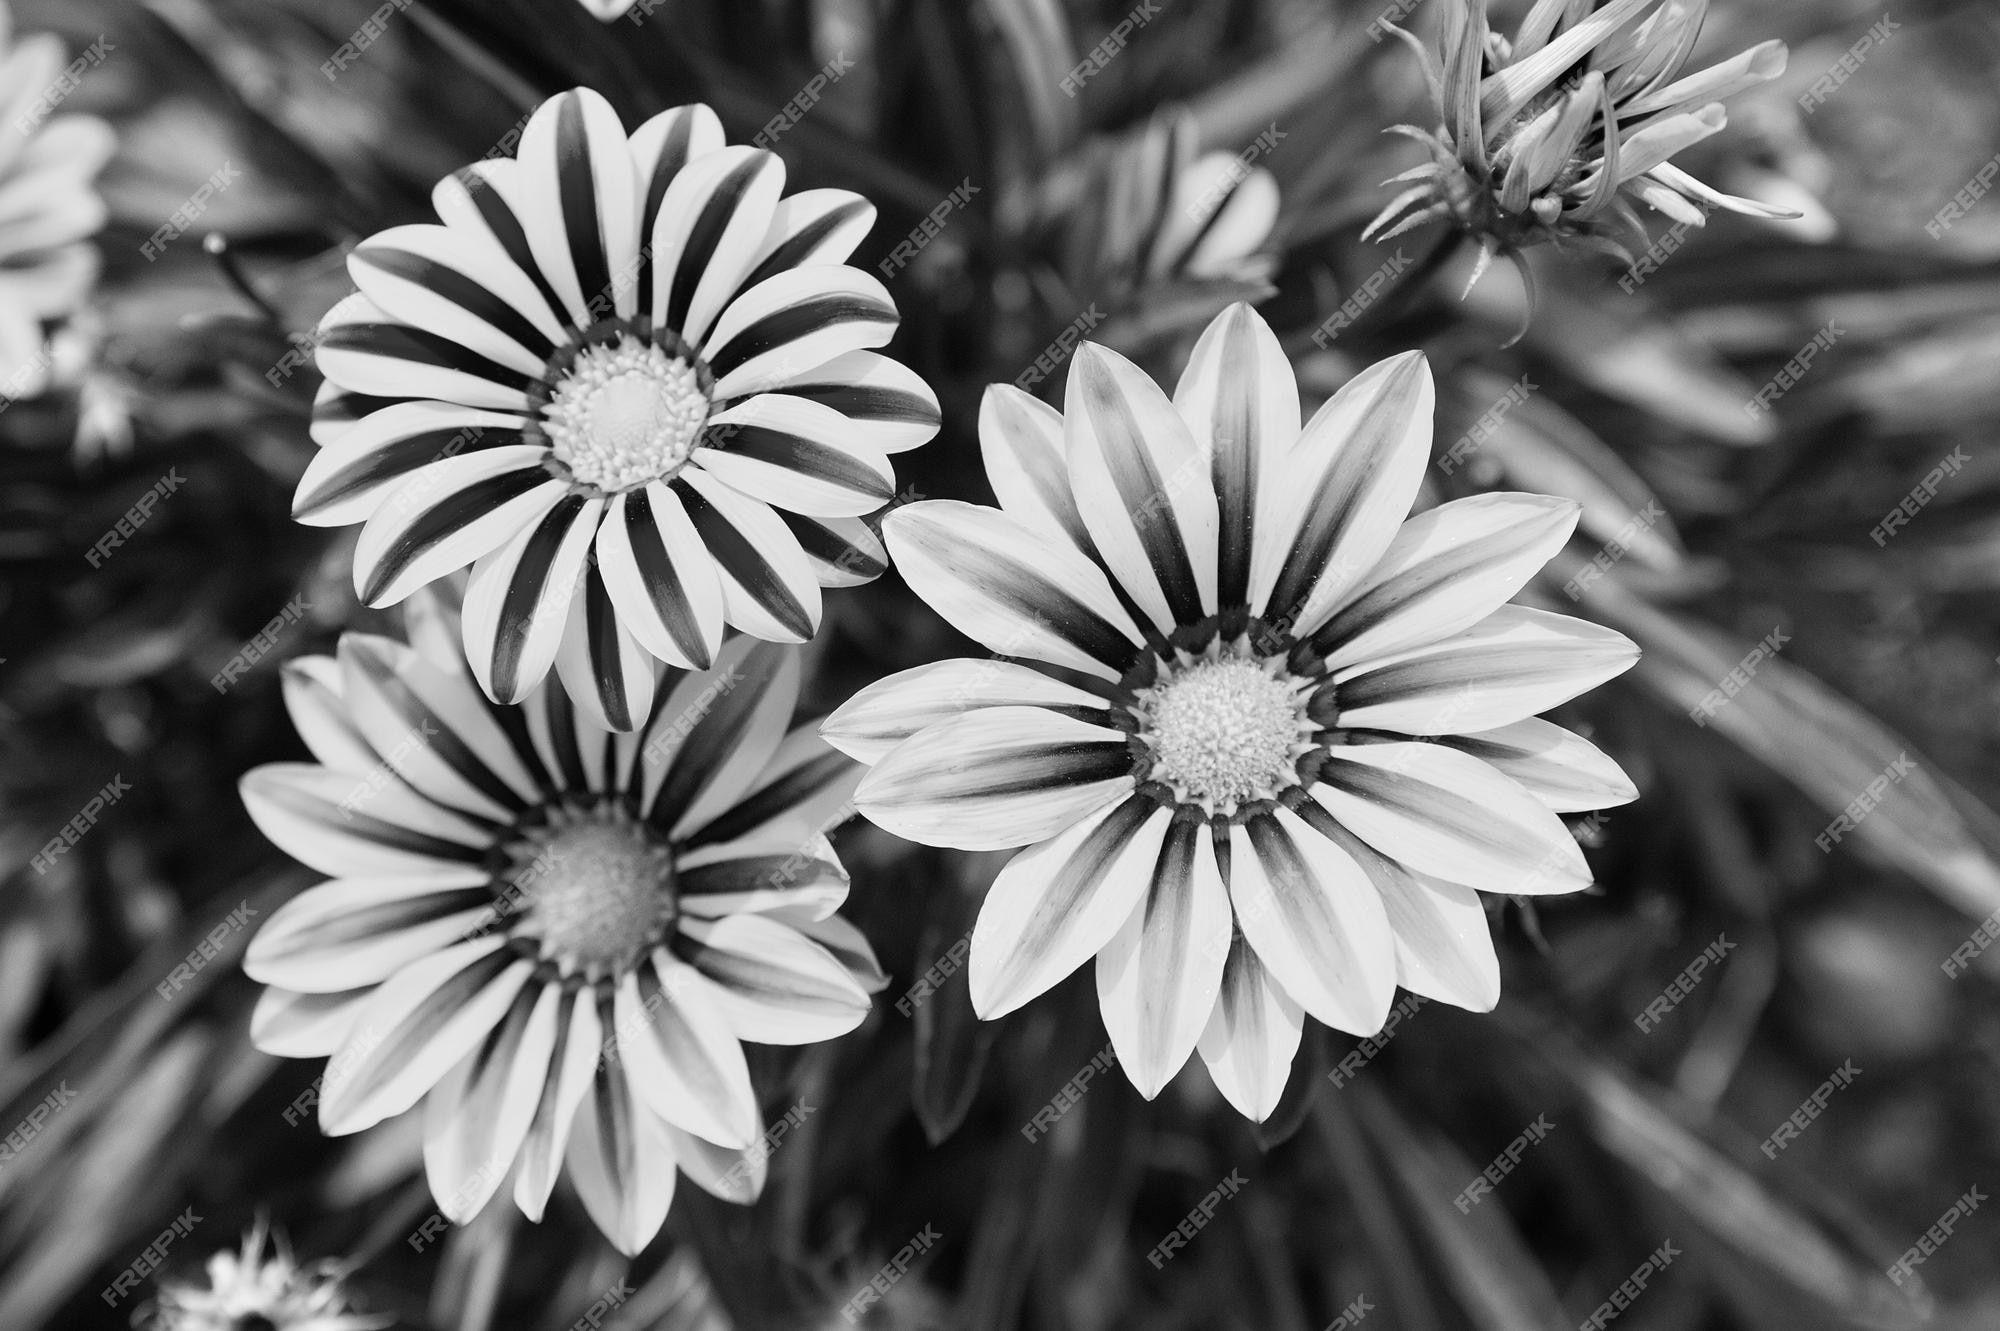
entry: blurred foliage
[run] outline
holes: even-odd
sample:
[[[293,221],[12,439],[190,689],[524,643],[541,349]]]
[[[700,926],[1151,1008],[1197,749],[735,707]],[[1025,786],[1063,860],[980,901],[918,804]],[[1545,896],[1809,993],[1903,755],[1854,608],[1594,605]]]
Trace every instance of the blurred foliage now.
[[[1715,217],[1629,293],[1604,259],[1537,251],[1538,311],[1519,344],[1523,290],[1501,269],[1460,299],[1466,264],[1422,231],[1377,250],[1357,237],[1416,148],[1378,133],[1426,104],[1406,49],[1370,38],[1375,0],[1170,0],[1072,97],[1062,81],[1132,8],[1123,0],[675,0],[603,25],[570,0],[416,0],[337,78],[321,66],[378,7],[363,0],[52,0],[20,6],[17,25],[116,48],[69,100],[118,126],[101,293],[74,331],[89,351],[66,389],[0,415],[0,873],[0,1129],[0,1328],[125,1326],[101,1292],[186,1207],[202,1218],[164,1263],[183,1273],[267,1215],[305,1258],[342,1257],[369,1306],[436,1331],[564,1327],[624,1278],[617,1328],[842,1327],[841,1307],[926,1226],[940,1237],[865,1318],[870,1327],[1322,1328],[1364,1298],[1370,1327],[1510,1331],[1583,1320],[1665,1241],[1681,1252],[1618,1323],[1646,1331],[2000,1325],[1999,1224],[1982,1208],[1900,1285],[1884,1273],[1969,1187],[2000,1184],[2000,948],[1954,979],[1943,964],[1999,906],[2000,468],[2000,201],[1931,236],[1924,227],[1996,150],[2000,12],[1968,2],[1915,4],[1810,115],[1797,100],[1882,14],[1853,0],[1715,5],[1701,53],[1785,38],[1791,72],[1731,106],[1732,125],[1689,165],[1722,188],[1800,207],[1799,224]],[[241,902],[264,914],[310,879],[255,834],[234,793],[240,772],[303,751],[279,704],[278,663],[379,618],[354,606],[345,535],[289,522],[316,376],[295,342],[345,288],[343,249],[369,231],[422,218],[433,179],[496,146],[548,92],[588,83],[635,120],[698,99],[746,140],[839,52],[855,64],[777,143],[794,182],[866,191],[882,213],[857,262],[870,268],[965,179],[980,190],[889,284],[905,318],[896,351],[939,389],[943,434],[904,460],[919,494],[987,500],[974,427],[981,388],[1014,379],[1095,302],[1108,339],[1170,377],[1205,319],[1247,291],[1286,340],[1314,405],[1362,364],[1419,345],[1441,379],[1435,498],[1502,486],[1568,494],[1586,505],[1579,537],[1530,595],[1619,627],[1647,649],[1639,669],[1563,712],[1635,775],[1640,802],[1579,824],[1600,883],[1588,896],[1496,909],[1508,994],[1491,1017],[1423,1006],[1360,1071],[1330,1079],[1358,1042],[1313,1027],[1278,1115],[1253,1130],[1190,1068],[1152,1105],[1106,1074],[1038,1141],[1020,1131],[1106,1044],[1085,973],[1002,1023],[974,1022],[960,972],[905,1015],[893,1001],[963,936],[998,860],[909,847],[863,825],[842,833],[857,918],[895,978],[866,1027],[832,1046],[755,1053],[770,1117],[811,1105],[748,1211],[682,1188],[664,1238],[627,1270],[564,1192],[537,1228],[503,1205],[434,1246],[408,1242],[429,1214],[413,1117],[337,1142],[286,1111],[317,1070],[251,1050],[240,930],[177,991],[156,988]],[[1206,151],[1238,152],[1282,129],[1258,157],[1283,196],[1267,263],[1221,277],[1178,270],[1135,281],[1151,222],[1106,192],[1155,168],[1167,114]],[[829,600],[813,702],[827,709],[865,681],[963,646],[891,576]],[[223,163],[242,174],[155,263],[139,245]],[[311,607],[226,694],[210,678],[297,595]],[[1145,1255],[1232,1171],[1248,1182],[1159,1270]],[[1400,246],[1413,271],[1332,338],[1313,336]],[[114,778],[130,786],[46,873],[30,857]],[[1453,1197],[1538,1118],[1554,1127],[1476,1207]],[[137,533],[95,566],[84,554],[147,489],[180,478]],[[1846,1063],[1861,1070],[1782,1151],[1758,1146]],[[1718,939],[1733,945],[1648,1032],[1635,1019]],[[1766,413],[1745,405],[1826,328],[1839,333]],[[1949,457],[1965,457],[1898,531],[1870,536]],[[1888,770],[1880,802],[1828,851],[1816,842]],[[1782,646],[1718,706],[1713,695],[1763,640]]]

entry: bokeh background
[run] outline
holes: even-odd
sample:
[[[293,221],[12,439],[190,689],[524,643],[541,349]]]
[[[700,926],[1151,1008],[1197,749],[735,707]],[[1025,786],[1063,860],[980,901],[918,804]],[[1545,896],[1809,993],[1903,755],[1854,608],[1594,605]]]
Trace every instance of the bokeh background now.
[[[0,415],[0,1133],[0,1329],[125,1327],[136,1303],[101,1293],[178,1214],[200,1216],[158,1275],[185,1278],[263,1215],[307,1258],[347,1262],[356,1295],[412,1329],[563,1331],[621,1279],[635,1291],[605,1325],[617,1328],[842,1328],[841,1307],[915,1235],[939,1236],[860,1324],[883,1328],[1530,1329],[1584,1323],[1664,1242],[1678,1253],[1615,1318],[1620,1331],[2000,1326],[2000,1207],[1971,1207],[1922,1263],[1888,1273],[1971,1188],[2000,1192],[2000,949],[1981,951],[2000,901],[2000,465],[2000,198],[1934,222],[2000,149],[2000,10],[1986,3],[1716,0],[1696,59],[1784,38],[1789,73],[1730,103],[1730,128],[1688,156],[1703,180],[1801,210],[1795,223],[1716,216],[1630,291],[1609,259],[1536,250],[1537,308],[1504,264],[1462,297],[1464,254],[1312,338],[1397,253],[1428,254],[1432,231],[1367,246],[1358,234],[1420,151],[1382,129],[1429,115],[1411,52],[1369,32],[1378,0],[1165,0],[1073,97],[1061,81],[1134,7],[1121,0],[664,0],[606,25],[572,0],[21,0],[15,27],[107,46],[63,104],[115,127],[98,290],[63,330],[56,385]],[[1438,454],[1489,422],[1432,480],[1435,499],[1492,487],[1563,493],[1584,503],[1581,532],[1527,597],[1613,625],[1643,644],[1639,667],[1560,713],[1633,773],[1640,801],[1575,823],[1599,879],[1589,895],[1492,905],[1507,994],[1490,1016],[1423,1004],[1378,1049],[1311,1025],[1283,1107],[1262,1126],[1243,1123],[1193,1065],[1152,1104],[1100,1074],[1046,1137],[1020,1131],[1106,1044],[1086,973],[1001,1023],[975,1023],[960,972],[906,1014],[893,1003],[964,934],[998,859],[911,847],[860,824],[840,833],[856,918],[893,974],[878,1011],[853,1036],[800,1051],[752,1050],[768,1118],[808,1105],[750,1210],[682,1188],[662,1238],[627,1268],[563,1190],[539,1227],[502,1204],[441,1242],[410,1243],[430,1213],[414,1116],[338,1141],[286,1110],[319,1072],[251,1049],[239,905],[264,913],[312,880],[256,834],[235,794],[241,772],[304,752],[280,706],[278,664],[392,617],[355,606],[345,533],[289,521],[317,376],[298,342],[346,289],[344,250],[375,229],[425,218],[433,180],[494,148],[546,94],[587,83],[636,120],[699,99],[748,140],[839,55],[853,62],[776,141],[794,183],[860,189],[882,214],[855,263],[871,269],[957,188],[962,200],[888,285],[904,315],[895,350],[939,391],[943,433],[900,465],[912,495],[988,500],[974,429],[982,386],[1013,381],[1078,321],[1171,381],[1196,330],[1229,300],[1254,299],[1295,357],[1309,409],[1372,359],[1422,346],[1439,376]],[[1162,220],[1143,183],[1195,147],[1247,157],[1277,185],[1276,224],[1196,269],[1147,266]],[[894,576],[829,598],[809,701],[825,711],[866,681],[963,646]],[[114,778],[130,786],[45,873],[30,858]],[[1246,1181],[1159,1270],[1145,1255],[1224,1178]],[[134,536],[94,565],[85,551],[164,477],[179,478]],[[227,177],[193,228],[149,260],[140,247],[219,170]],[[1768,413],[1744,406],[1816,334],[1825,348]],[[1466,1209],[1461,1190],[1537,1122],[1505,1181]],[[276,616],[269,652],[223,692],[210,679]],[[333,78],[322,64],[380,9],[380,36]],[[1823,101],[1799,100],[1873,29],[1881,34]],[[218,954],[176,991],[156,986],[219,928]],[[1951,458],[1912,517],[1880,542],[1870,532]],[[1610,568],[1576,599],[1562,588],[1598,555]],[[1871,806],[1835,842],[1827,829],[1857,799]],[[1060,399],[1060,355],[1035,391]]]

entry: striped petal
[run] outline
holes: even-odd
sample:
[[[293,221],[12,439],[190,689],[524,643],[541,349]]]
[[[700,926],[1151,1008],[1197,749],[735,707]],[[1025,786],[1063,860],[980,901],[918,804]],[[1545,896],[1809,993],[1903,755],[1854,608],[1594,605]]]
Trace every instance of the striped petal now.
[[[1576,891],[1588,886],[1592,875],[1575,840],[1558,817],[1517,784],[1476,759],[1440,745],[1417,742],[1341,746],[1329,752],[1313,797],[1340,823],[1385,856],[1421,873],[1495,893],[1534,895]]]
[[[644,776],[640,808],[656,827],[677,841],[738,801],[761,775],[784,739],[798,698],[801,672],[799,653],[746,637],[738,637],[725,644],[712,671],[683,677],[648,724],[640,750]]]
[[[464,599],[463,630],[467,661],[482,689],[497,703],[515,705],[543,680],[554,662],[584,565],[597,532],[605,501],[569,493],[532,525],[474,564]]]
[[[376,233],[350,252],[347,268],[361,292],[394,319],[446,339],[531,378],[541,373],[548,358],[565,336],[562,325],[535,287],[490,238],[467,229],[435,225],[405,225]]]
[[[1228,1102],[1253,1121],[1262,1122],[1276,1109],[1285,1087],[1300,1040],[1303,1023],[1301,1009],[1283,991],[1242,936],[1238,935],[1229,951],[1215,1008],[1197,1046],[1216,1086]]]
[[[244,971],[259,982],[302,993],[334,993],[380,983],[405,967],[467,938],[498,920],[490,875],[480,866],[467,865],[455,870],[396,877],[338,878],[306,890],[277,910],[252,939],[243,960]]]
[[[724,613],[722,586],[713,559],[690,520],[678,495],[668,486],[656,481],[613,498],[599,533],[597,551],[606,589],[625,628],[652,654],[682,668],[703,669],[711,662],[722,637]]]
[[[1333,685],[1343,727],[1388,730],[1413,736],[1491,730],[1543,712],[1625,671],[1638,659],[1639,648],[1621,633],[1584,620],[1507,604],[1453,638],[1389,656],[1336,674]]]
[[[603,576],[601,563],[586,567],[581,588],[572,603],[556,658],[556,668],[563,689],[577,709],[594,726],[620,733],[635,730],[649,714],[654,701],[658,668],[655,657],[640,643],[618,611]]]
[[[1005,513],[954,501],[924,501],[903,506],[884,518],[883,532],[899,572],[914,591],[954,627],[998,654],[1038,659],[1115,681],[1122,676],[1144,641],[1097,566],[1080,553],[1054,544]]]
[[[871,202],[859,194],[840,189],[824,188],[799,191],[778,203],[751,270],[739,284],[740,290],[785,270],[811,266],[845,264],[875,222],[877,212]]]
[[[560,986],[532,985],[520,989],[506,1015],[480,1044],[443,1079],[426,1100],[424,1154],[427,1178],[441,1213],[458,1224],[467,1223],[483,1209],[509,1174],[527,1133],[549,1077],[561,1000]]]
[[[885,344],[895,331],[899,317],[885,288],[873,277],[849,266],[827,265],[789,270],[758,283],[728,303],[700,348],[715,375],[714,398],[721,403],[789,385],[792,380],[806,378],[837,356]]]
[[[1107,945],[1147,894],[1171,818],[1170,812],[1147,798],[1135,796],[1109,804],[1056,837],[1020,852],[999,872],[981,907],[971,938],[969,974],[972,1005],[983,1020],[1003,1016],[1050,988]]]
[[[705,1191],[721,1199],[746,1206],[756,1202],[764,1187],[772,1144],[761,1138],[747,1148],[733,1149],[720,1147],[662,1122],[680,1170]]]
[[[672,487],[684,505],[690,521],[716,565],[726,621],[753,636],[772,641],[804,642],[816,633],[823,607],[819,584],[800,545],[769,505],[736,491],[697,467],[683,472]]]
[[[321,1130],[334,1137],[356,1132],[408,1110],[454,1066],[481,1043],[501,1019],[535,968],[530,961],[514,957],[499,936],[488,935],[441,951],[407,967],[377,988],[357,1014],[347,1043],[329,1061],[320,1092]]]
[[[559,344],[574,326],[569,305],[537,263],[524,218],[533,210],[536,188],[528,185],[523,164],[511,158],[490,158],[473,163],[438,181],[432,192],[433,207],[456,239],[462,237],[468,246],[498,251],[527,281],[539,303],[521,295],[519,308],[539,327],[545,327],[544,318],[553,321],[555,339]]]
[[[689,162],[725,147],[724,129],[713,111],[705,105],[693,104],[669,109],[647,120],[630,136],[629,147],[641,195],[640,234],[647,242],[641,254],[641,292],[650,295],[654,288],[652,276],[653,250],[651,242],[655,220],[671,182]]]
[[[1134,788],[1133,760],[1125,733],[1034,706],[987,707],[931,724],[885,754],[862,779],[855,798],[861,812],[883,829],[918,843],[970,850],[994,850],[1033,844],[1052,837]]]
[[[269,840],[301,863],[328,875],[423,874],[480,862],[490,843],[489,836],[463,820],[419,799],[374,799],[381,785],[314,765],[281,763],[261,766],[242,777],[239,792],[253,821]]]
[[[350,392],[376,397],[430,399],[488,410],[526,412],[534,375],[490,359],[451,340],[393,319],[361,295],[341,300],[321,322],[315,360],[324,376]]]
[[[519,153],[521,220],[533,261],[558,296],[571,322],[580,329],[614,315],[628,319],[638,312],[639,201],[627,139],[616,112],[602,96],[586,87],[553,96],[536,110],[521,133]]]
[[[696,945],[686,954],[687,962],[713,983],[713,1000],[739,1040],[776,1045],[807,1044],[842,1036],[861,1024],[871,1007],[868,994],[832,954],[795,929],[764,916],[742,913],[706,923],[687,921],[682,932]]]
[[[1098,954],[1095,980],[1102,1016],[1121,1065],[1140,1094],[1150,1100],[1177,1074],[1192,1052],[1216,1005],[1231,934],[1231,909],[1212,847],[1201,823],[1180,821],[1170,826],[1143,900]]]
[[[755,264],[772,224],[785,178],[784,163],[771,152],[741,145],[722,147],[689,163],[672,179],[651,222],[652,287],[648,295],[653,324],[676,332],[698,348],[720,312],[737,292]]]
[[[618,1250],[629,1257],[643,1250],[663,1224],[677,1185],[676,1153],[666,1125],[641,1094],[637,1078],[614,1062],[601,1068],[591,1084],[591,1092],[574,1121],[567,1154],[568,1172],[592,1220]]]
[[[875,447],[892,454],[924,444],[937,434],[942,418],[936,394],[917,373],[897,361],[874,352],[862,350],[844,353],[787,382],[783,391],[790,396],[804,398],[830,407],[866,427],[865,438]]]
[[[853,794],[863,773],[860,766],[825,742],[810,723],[796,727],[785,736],[746,793],[719,814],[690,829],[686,843],[694,848],[722,841],[760,838],[769,842],[817,839],[854,815]]]
[[[1619,765],[1589,741],[1544,719],[1530,718],[1494,730],[1442,737],[1437,741],[1486,762],[1521,785],[1553,811],[1568,812],[1606,808],[1632,802],[1639,792]]]
[[[778,510],[778,516],[802,548],[816,580],[823,587],[849,587],[870,583],[888,569],[888,553],[878,533],[862,518],[818,517]]]
[[[689,1132],[726,1147],[745,1147],[756,1139],[762,1127],[743,1052],[709,979],[656,948],[650,966],[641,966],[620,984],[615,995],[616,1037],[621,1060],[641,1101],[664,1119]]]
[[[868,442],[865,429],[829,406],[784,394],[766,393],[748,399],[712,416],[691,459],[734,490],[790,511],[850,518],[880,510],[894,495],[894,474],[886,453]]]
[[[281,689],[293,726],[316,759],[324,766],[355,775],[367,775],[381,759],[352,720],[341,697],[341,672],[335,659],[323,655],[290,659],[281,668]]]
[[[1435,393],[1428,364],[1421,352],[1410,352],[1381,361],[1358,374],[1312,417],[1287,459],[1279,484],[1284,516],[1270,525],[1270,541],[1259,538],[1251,589],[1252,612],[1300,623],[1315,623],[1372,569],[1391,541],[1415,499],[1428,463]]]
[[[747,912],[779,911],[794,917],[826,918],[846,899],[849,879],[825,837],[809,837],[795,844],[779,846],[724,843],[686,853],[677,860],[677,888],[682,908],[691,918],[720,919]]]
[[[530,1221],[539,1223],[571,1137],[577,1111],[590,1093],[597,1068],[606,1053],[604,1027],[591,989],[564,990],[556,1020],[556,1044],[550,1059],[550,1071],[520,1152],[514,1187],[515,1204]]]
[[[396,402],[358,419],[314,456],[300,480],[293,500],[292,517],[313,526],[342,526],[365,520],[373,513],[394,484],[428,466],[461,454],[506,446],[525,446],[522,417],[431,401]]]
[[[1574,528],[1582,507],[1570,499],[1497,492],[1452,501],[1407,519],[1355,596],[1321,626],[1301,621],[1294,636],[1313,635],[1315,646],[1328,654],[1328,668],[1335,670],[1442,639],[1474,625],[1517,593],[1562,547]]]
[[[1380,897],[1364,869],[1329,838],[1312,829],[1294,811],[1278,805],[1269,814],[1232,827],[1229,891],[1240,930],[1288,995],[1324,1024],[1358,1035],[1369,1035],[1382,1028],[1396,985],[1394,950],[1389,922]]]
[[[1028,527],[1068,542],[1088,554],[1096,551],[1072,491],[1063,435],[1064,417],[1054,408],[1013,385],[988,385],[980,403],[979,436],[987,476],[1003,510]]]
[[[1283,461],[1301,433],[1299,393],[1291,367],[1270,327],[1247,303],[1237,302],[1213,320],[1198,339],[1175,390],[1174,405],[1189,426],[1196,450],[1208,459],[1218,512],[1218,600],[1223,607],[1248,604],[1252,557],[1263,524],[1277,522]]]
[[[1083,521],[1111,573],[1164,634],[1216,611],[1217,501],[1209,476],[1210,462],[1167,396],[1136,366],[1116,352],[1085,342],[1077,351],[1067,382],[1064,415],[1066,456],[1071,484]]]
[[[374,608],[395,604],[426,583],[465,567],[539,519],[569,492],[567,484],[552,478],[541,465],[546,449],[526,445],[494,448],[437,462],[399,483],[370,516],[357,542],[354,558],[354,581],[358,597]]]
[[[928,726],[986,707],[1036,707],[1081,720],[1109,718],[1104,700],[1031,668],[1000,660],[961,658],[914,667],[869,684],[834,711],[822,724],[819,732],[838,749],[863,763],[878,763],[892,748]]]

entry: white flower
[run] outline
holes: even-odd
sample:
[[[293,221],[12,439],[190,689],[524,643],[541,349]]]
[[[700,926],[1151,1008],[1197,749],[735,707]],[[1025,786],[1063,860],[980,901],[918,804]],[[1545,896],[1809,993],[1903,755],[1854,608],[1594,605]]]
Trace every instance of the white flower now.
[[[1408,353],[1364,370],[1302,427],[1295,378],[1265,322],[1239,303],[1206,329],[1171,400],[1125,358],[1088,343],[1075,356],[1062,414],[1009,387],[988,389],[980,435],[999,510],[940,500],[903,506],[884,522],[886,542],[906,582],[956,627],[997,653],[1031,662],[957,660],[916,668],[870,686],[826,721],[828,740],[873,767],[857,791],[857,808],[883,828],[918,841],[976,850],[1024,846],[991,887],[971,938],[970,989],[979,1014],[994,1018],[1030,1000],[1094,955],[1101,1008],[1121,1063],[1142,1094],[1155,1095],[1198,1045],[1218,1086],[1242,1112],[1261,1120],[1277,1105],[1300,1034],[1301,1011],[1355,1034],[1380,1029],[1397,986],[1480,1011],[1497,1001],[1499,970],[1476,889],[1516,895],[1576,891],[1591,881],[1582,853],[1556,812],[1620,803],[1636,795],[1618,767],[1588,742],[1534,716],[1630,666],[1638,652],[1623,636],[1583,621],[1505,604],[1570,535],[1578,506],[1532,494],[1486,494],[1406,518],[1429,460],[1433,390],[1424,358]]]
[[[705,669],[729,624],[764,640],[805,641],[818,629],[822,587],[865,583],[883,570],[883,551],[862,516],[886,505],[895,490],[890,453],[924,443],[938,428],[937,400],[916,374],[871,350],[891,337],[899,316],[881,283],[844,262],[874,220],[872,204],[845,190],[813,189],[782,197],[786,168],[773,153],[725,144],[715,113],[697,104],[660,113],[628,136],[605,99],[581,88],[550,99],[526,123],[518,159],[483,160],[438,183],[432,199],[443,224],[399,226],[363,241],[348,262],[359,291],[327,314],[317,355],[326,378],[313,433],[323,447],[299,484],[294,516],[319,526],[366,522],[355,553],[355,587],[366,604],[383,607],[471,563],[464,645],[482,689],[501,703],[523,699],[554,665],[594,721],[627,730],[641,714],[631,703],[635,659]]]
[[[334,880],[308,890],[275,913],[249,945],[244,969],[268,986],[251,1031],[260,1048],[288,1057],[331,1057],[317,1097],[321,1127],[332,1135],[356,1132],[426,1101],[426,1169],[442,1213],[460,1223],[477,1214],[511,1174],[514,1202],[538,1220],[564,1158],[590,1214],[621,1251],[638,1252],[663,1223],[680,1169],[719,1197],[748,1202],[763,1186],[762,1126],[740,1041],[793,1045],[836,1037],[860,1023],[882,978],[864,938],[836,914],[848,881],[821,828],[846,807],[856,770],[807,728],[789,729],[799,684],[798,651],[738,636],[707,673],[670,672],[637,733],[614,735],[580,715],[554,679],[518,708],[491,705],[451,658],[457,626],[424,605],[420,650],[380,636],[345,634],[335,658],[309,657],[286,666],[286,701],[318,764],[274,763],[243,778],[244,803],[273,842]]]
[[[206,1263],[207,1287],[181,1282],[164,1283],[146,1325],[150,1331],[244,1331],[257,1327],[267,1331],[378,1331],[393,1324],[394,1317],[361,1315],[350,1311],[338,1264],[299,1265],[281,1239],[273,1239],[273,1252],[264,1254],[266,1230],[261,1223],[244,1237],[241,1254],[224,1251],[213,1254]]]

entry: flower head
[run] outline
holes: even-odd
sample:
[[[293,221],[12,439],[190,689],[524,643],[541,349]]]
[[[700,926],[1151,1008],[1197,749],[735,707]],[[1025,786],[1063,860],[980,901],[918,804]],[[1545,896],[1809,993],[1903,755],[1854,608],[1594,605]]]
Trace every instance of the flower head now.
[[[641,1249],[665,1219],[678,1168],[719,1197],[753,1199],[764,1181],[759,1112],[740,1041],[792,1045],[832,1038],[859,1024],[881,979],[865,939],[836,914],[848,881],[822,830],[846,806],[855,768],[805,727],[789,729],[800,680],[797,650],[737,636],[707,672],[669,671],[637,734],[612,734],[580,713],[553,679],[518,709],[491,705],[456,660],[455,625],[426,598],[415,646],[350,632],[336,653],[287,665],[286,702],[317,764],[270,764],[243,779],[243,799],[260,828],[285,851],[333,878],[279,909],[250,944],[244,969],[268,986],[251,1031],[260,1048],[289,1057],[331,1057],[317,1097],[325,1132],[351,1134],[426,1101],[425,1166],[442,1213],[460,1223],[477,1214],[511,1174],[514,1202],[538,1220],[564,1159],[591,1216],[624,1252]]]
[[[1433,390],[1424,358],[1411,352],[1365,369],[1302,427],[1294,375],[1265,322],[1240,303],[1208,325],[1171,399],[1123,357],[1088,342],[1076,353],[1061,414],[1010,387],[987,390],[981,440],[1000,510],[938,500],[907,505],[884,521],[885,539],[907,583],[953,625],[1010,661],[960,659],[910,670],[868,687],[825,722],[828,740],[873,767],[857,789],[857,808],[884,829],[931,844],[986,850],[1025,846],[994,881],[971,937],[970,988],[979,1014],[993,1018],[1029,1001],[1095,954],[1099,1003],[1121,1063],[1143,1094],[1154,1095],[1198,1047],[1220,1089],[1248,1116],[1267,1117],[1285,1085],[1304,1013],[1361,1035],[1382,1027],[1396,986],[1480,1011],[1497,1001],[1499,972],[1477,891],[1537,895],[1586,887],[1590,871],[1557,812],[1624,802],[1636,793],[1611,759],[1537,714],[1628,668],[1638,652],[1623,636],[1589,623],[1506,603],[1569,537],[1579,508],[1567,500],[1498,492],[1455,501],[1406,519],[1429,459]]]
[[[106,210],[92,183],[116,147],[111,128],[97,117],[56,112],[67,56],[60,38],[45,33],[13,40],[11,10],[0,2],[0,122],[0,186],[5,198],[4,228],[0,228],[0,397],[15,398],[41,393],[49,383],[53,357],[46,348],[49,326],[76,311],[96,279],[100,261],[88,241],[105,223]]]
[[[1447,218],[1479,239],[1488,257],[1548,241],[1574,240],[1632,259],[1616,236],[1646,248],[1646,230],[1632,204],[1645,203],[1677,221],[1699,226],[1714,207],[1761,217],[1795,216],[1790,211],[1720,193],[1670,163],[1675,154],[1725,128],[1723,99],[1781,75],[1787,58],[1784,43],[1770,40],[1698,73],[1681,75],[1708,8],[1703,0],[1537,0],[1511,41],[1488,27],[1485,0],[1448,0],[1435,53],[1397,29],[1420,53],[1438,124],[1435,130],[1395,127],[1426,145],[1433,160],[1390,181],[1410,184],[1372,222],[1367,232],[1386,239],[1435,218]]]
[[[261,1222],[244,1237],[241,1253],[215,1252],[206,1263],[207,1286],[177,1282],[164,1283],[147,1325],[149,1331],[376,1331],[393,1324],[393,1317],[361,1315],[350,1311],[338,1264],[298,1265],[282,1239],[272,1238],[272,1252],[264,1252],[267,1230]]]
[[[846,190],[812,189],[783,197],[785,165],[769,151],[726,145],[715,113],[697,104],[660,113],[629,136],[599,95],[579,88],[544,103],[523,128],[518,159],[483,160],[439,182],[432,199],[442,223],[394,227],[359,244],[348,263],[359,290],[326,315],[317,356],[326,379],[313,430],[322,448],[299,484],[294,516],[320,526],[365,522],[355,555],[355,587],[367,604],[384,607],[471,563],[464,624],[466,651],[481,687],[498,702],[519,702],[559,660],[571,690],[596,722],[627,730],[640,719],[624,697],[633,657],[701,670],[714,660],[726,623],[764,640],[806,641],[818,628],[821,587],[865,583],[883,570],[882,549],[862,516],[886,505],[895,490],[889,454],[925,442],[939,425],[936,398],[915,374],[877,352],[899,320],[882,284],[844,262],[873,221],[872,205]]]

